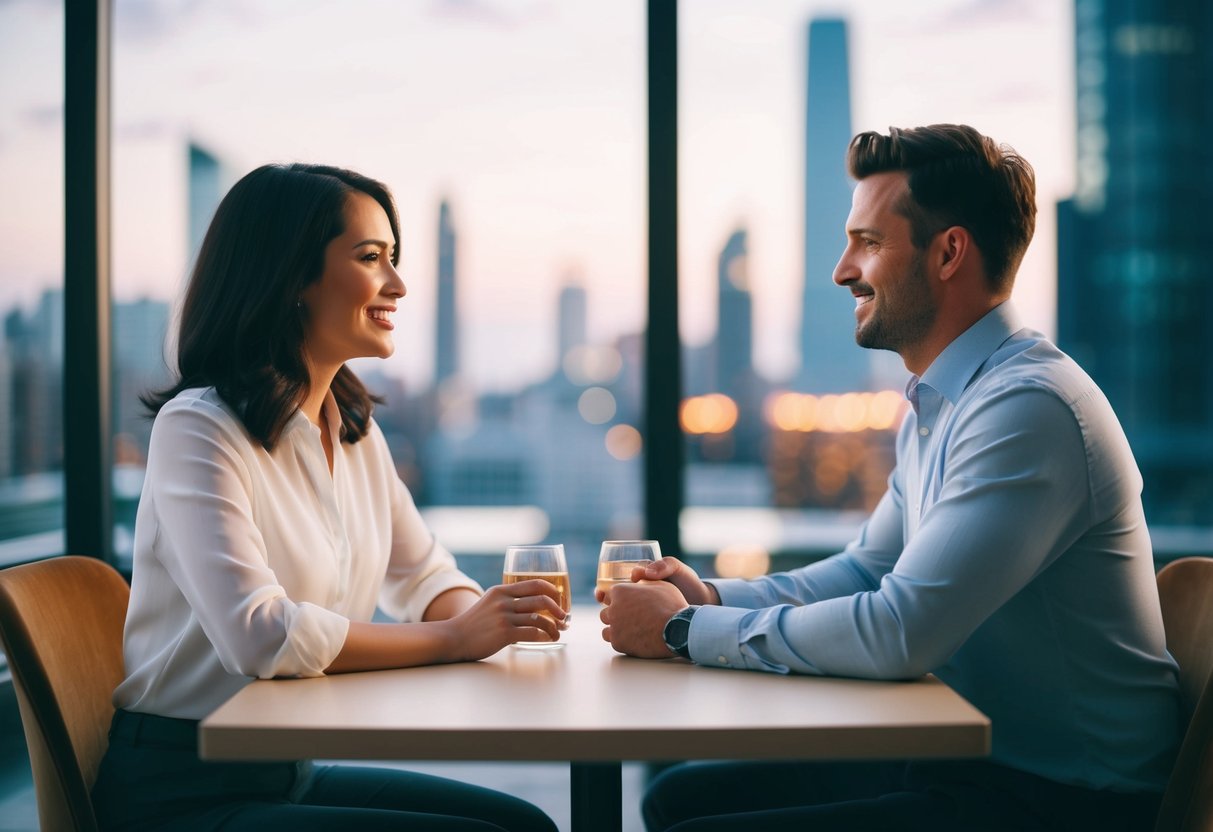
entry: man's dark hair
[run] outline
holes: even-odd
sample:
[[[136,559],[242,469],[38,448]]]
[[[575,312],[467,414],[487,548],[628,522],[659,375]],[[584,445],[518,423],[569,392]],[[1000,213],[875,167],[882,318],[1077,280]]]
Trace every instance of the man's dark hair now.
[[[345,208],[353,193],[360,192],[374,198],[387,214],[394,240],[399,241],[399,222],[392,196],[384,184],[347,170],[326,165],[264,165],[243,176],[221,201],[201,245],[182,307],[177,350],[178,381],[167,389],[146,394],[142,401],[154,414],[184,389],[211,386],[236,411],[250,435],[271,451],[289,419],[307,395],[309,378],[304,352],[304,308],[298,303],[303,289],[322,277],[327,244],[345,231]],[[342,365],[331,385],[342,419],[342,440],[354,444],[368,432],[374,398],[350,369]],[[394,266],[399,260],[398,244],[390,257]]]
[[[967,228],[980,250],[990,286],[996,292],[1008,291],[1034,231],[1036,213],[1034,171],[1028,162],[1007,145],[1000,145],[967,125],[941,124],[907,129],[891,127],[887,136],[872,131],[861,133],[852,140],[847,155],[848,171],[857,180],[882,172],[905,172],[908,183],[908,195],[896,209],[910,220],[913,244],[923,250],[936,233],[954,225]]]

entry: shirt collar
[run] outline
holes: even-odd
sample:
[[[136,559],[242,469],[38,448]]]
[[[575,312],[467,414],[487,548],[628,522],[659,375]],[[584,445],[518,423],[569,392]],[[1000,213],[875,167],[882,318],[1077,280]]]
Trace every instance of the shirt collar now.
[[[921,382],[936,390],[955,405],[963,392],[980,368],[999,346],[1022,327],[1020,316],[1009,300],[991,310],[950,343],[931,364],[921,378]],[[920,380],[912,378],[911,385]]]
[[[340,410],[331,389],[326,394],[322,404],[321,413],[322,422],[333,438],[338,441],[343,431],[343,425]],[[288,420],[283,435],[291,431],[310,428],[320,430],[317,426],[313,425],[303,412],[297,409]]]

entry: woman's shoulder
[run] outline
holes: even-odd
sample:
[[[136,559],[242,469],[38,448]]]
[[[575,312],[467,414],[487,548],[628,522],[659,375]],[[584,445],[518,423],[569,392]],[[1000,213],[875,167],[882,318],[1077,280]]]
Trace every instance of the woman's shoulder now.
[[[163,405],[156,417],[153,426],[153,436],[178,435],[182,433],[217,435],[222,435],[232,441],[247,442],[248,438],[241,421],[235,412],[213,387],[186,388]]]

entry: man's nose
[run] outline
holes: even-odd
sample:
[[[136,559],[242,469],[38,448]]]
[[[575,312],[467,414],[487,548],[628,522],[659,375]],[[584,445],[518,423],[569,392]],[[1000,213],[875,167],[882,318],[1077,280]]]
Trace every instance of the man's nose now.
[[[853,266],[849,263],[846,250],[844,251],[835,267],[832,275],[832,279],[835,284],[839,286],[844,286],[848,283],[857,279],[858,275]]]

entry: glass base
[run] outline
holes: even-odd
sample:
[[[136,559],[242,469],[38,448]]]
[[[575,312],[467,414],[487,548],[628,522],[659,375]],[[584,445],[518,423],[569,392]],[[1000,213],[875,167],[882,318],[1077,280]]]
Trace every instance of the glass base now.
[[[565,646],[564,642],[556,641],[558,642],[520,642],[514,643],[510,646],[520,649],[533,650],[552,650],[561,649]]]

